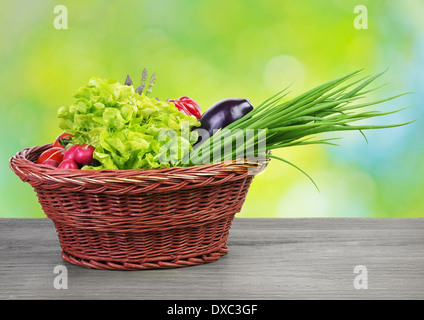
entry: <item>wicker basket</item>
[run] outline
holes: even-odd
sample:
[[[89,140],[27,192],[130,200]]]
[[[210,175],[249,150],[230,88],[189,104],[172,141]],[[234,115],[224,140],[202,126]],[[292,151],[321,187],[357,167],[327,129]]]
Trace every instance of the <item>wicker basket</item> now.
[[[36,192],[43,211],[53,221],[57,231],[62,252],[62,258],[67,262],[89,268],[123,270],[134,270],[191,266],[215,261],[228,252],[226,243],[233,218],[241,209],[253,176],[265,168],[269,159],[260,164],[251,164],[219,163],[189,167],[178,167],[154,170],[109,170],[93,171],[57,169],[48,166],[34,164],[40,153],[53,145],[46,145],[23,149],[10,159],[10,168],[25,182],[29,182]]]

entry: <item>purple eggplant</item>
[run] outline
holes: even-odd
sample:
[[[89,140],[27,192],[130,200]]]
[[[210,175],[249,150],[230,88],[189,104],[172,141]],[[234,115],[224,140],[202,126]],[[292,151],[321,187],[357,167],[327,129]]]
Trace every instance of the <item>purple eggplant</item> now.
[[[199,138],[195,145],[195,146],[199,145],[202,141],[207,139],[214,134],[214,130],[217,130],[225,127],[244,116],[252,110],[253,110],[253,106],[248,99],[243,99],[229,98],[217,102],[205,111],[199,120],[201,122],[201,126],[196,128],[197,131],[202,130],[203,134],[207,132],[207,136],[203,135],[199,133]]]

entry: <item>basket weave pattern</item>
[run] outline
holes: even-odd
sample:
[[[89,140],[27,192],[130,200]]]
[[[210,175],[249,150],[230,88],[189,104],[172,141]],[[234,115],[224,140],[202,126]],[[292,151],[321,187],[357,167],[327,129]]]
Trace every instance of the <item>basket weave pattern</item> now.
[[[65,261],[88,268],[122,270],[136,270],[158,268],[170,268],[194,265],[215,261],[228,252],[227,241],[231,224],[235,214],[240,211],[244,201],[253,176],[263,170],[267,163],[253,164],[218,163],[191,167],[178,167],[154,170],[106,170],[94,171],[58,169],[34,163],[40,154],[52,146],[48,145],[23,149],[10,159],[10,168],[25,182],[29,182],[36,192],[43,211],[53,221],[57,231],[62,252],[62,257]]]

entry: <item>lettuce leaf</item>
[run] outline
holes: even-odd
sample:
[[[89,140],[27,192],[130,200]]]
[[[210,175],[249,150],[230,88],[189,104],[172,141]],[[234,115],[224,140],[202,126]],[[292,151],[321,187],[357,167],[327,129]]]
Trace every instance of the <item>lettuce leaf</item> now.
[[[86,86],[79,89],[75,95],[76,101],[71,105],[58,108],[59,127],[74,136],[72,144],[90,144],[95,147],[94,157],[97,161],[96,165],[86,166],[82,169],[98,170],[103,169],[123,169],[158,168],[174,166],[178,161],[192,149],[192,145],[197,141],[197,137],[193,135],[191,131],[192,127],[201,125],[196,118],[184,115],[171,103],[150,98],[143,94],[137,94],[132,86],[126,86],[112,79],[91,78]]]

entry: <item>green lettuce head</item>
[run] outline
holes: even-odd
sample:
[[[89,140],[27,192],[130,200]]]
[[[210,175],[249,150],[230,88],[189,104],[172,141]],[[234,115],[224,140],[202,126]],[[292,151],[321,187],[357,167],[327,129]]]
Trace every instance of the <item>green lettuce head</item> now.
[[[192,127],[201,125],[199,121],[194,117],[184,115],[172,103],[160,101],[148,97],[144,94],[137,94],[132,86],[122,85],[117,80],[92,78],[86,86],[80,88],[75,96],[76,100],[72,105],[59,108],[58,113],[60,128],[73,135],[72,144],[89,144],[95,147],[94,157],[97,161],[96,165],[83,167],[83,169],[128,169],[169,167],[174,165],[192,150],[192,146],[197,140],[196,134],[191,131]]]

